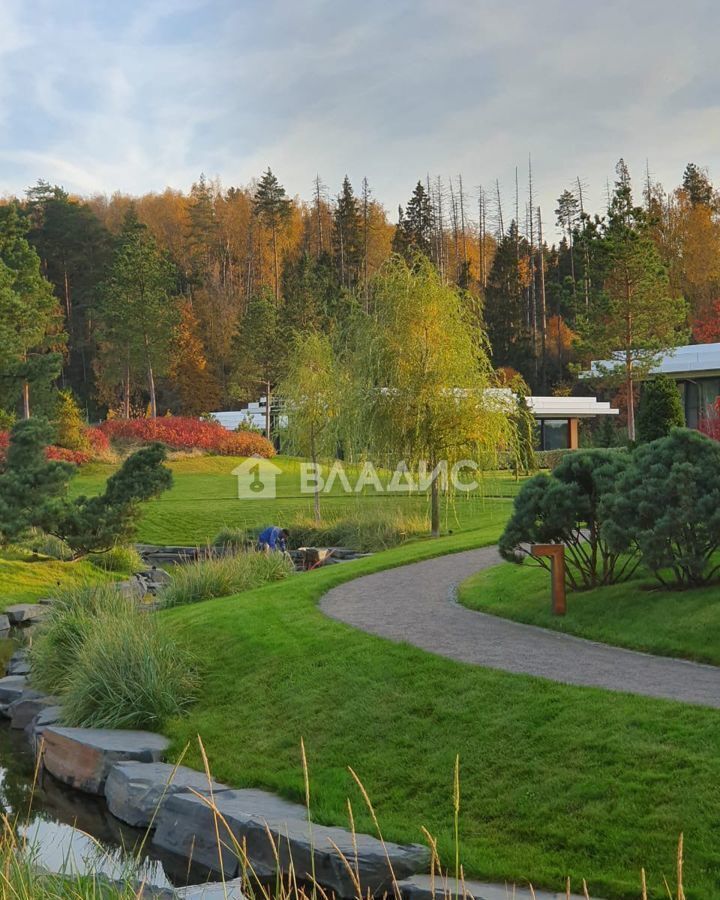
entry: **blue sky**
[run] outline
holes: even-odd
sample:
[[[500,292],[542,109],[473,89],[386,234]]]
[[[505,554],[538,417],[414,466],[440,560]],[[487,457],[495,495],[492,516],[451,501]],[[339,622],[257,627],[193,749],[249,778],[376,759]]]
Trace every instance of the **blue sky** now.
[[[144,192],[169,186],[187,189],[202,171],[226,184],[245,184],[270,164],[291,193],[308,197],[317,171],[335,194],[346,171],[357,187],[366,175],[375,195],[391,212],[407,198],[417,177],[462,173],[468,190],[500,180],[509,217],[513,203],[515,165],[524,191],[528,154],[532,153],[536,191],[549,221],[559,192],[578,175],[587,183],[591,203],[600,204],[617,158],[624,155],[639,184],[648,158],[651,173],[667,187],[676,185],[688,160],[707,166],[720,184],[720,76],[715,59],[720,7],[705,0],[666,0],[503,2],[492,0],[265,0],[159,0],[111,2],[96,0],[0,0],[0,193],[19,193],[40,177],[80,193]]]

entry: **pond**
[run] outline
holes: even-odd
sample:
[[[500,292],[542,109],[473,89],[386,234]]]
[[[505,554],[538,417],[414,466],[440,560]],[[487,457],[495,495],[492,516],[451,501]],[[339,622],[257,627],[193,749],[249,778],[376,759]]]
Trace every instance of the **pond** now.
[[[26,838],[37,864],[51,871],[78,874],[96,873],[119,879],[132,870],[133,877],[151,887],[162,889],[206,882],[209,874],[207,870],[153,848],[144,830],[127,826],[111,815],[103,799],[65,787],[47,773],[41,772],[34,786],[35,759],[24,733],[10,728],[5,720],[0,719],[0,814],[7,815],[19,837]],[[12,640],[0,638],[0,666],[4,666],[17,644]]]

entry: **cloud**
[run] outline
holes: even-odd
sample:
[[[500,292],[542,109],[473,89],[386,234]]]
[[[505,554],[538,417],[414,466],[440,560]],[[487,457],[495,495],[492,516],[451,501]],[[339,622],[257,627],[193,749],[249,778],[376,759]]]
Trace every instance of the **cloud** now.
[[[187,188],[202,170],[228,184],[245,183],[270,164],[291,192],[307,196],[316,171],[336,191],[346,171],[356,184],[367,174],[375,195],[391,209],[407,199],[418,177],[463,173],[466,186],[501,184],[508,210],[512,207],[516,165],[524,193],[528,156],[532,152],[536,195],[550,222],[556,196],[579,175],[589,184],[591,204],[599,205],[618,156],[626,156],[639,182],[647,160],[654,175],[672,188],[690,159],[720,172],[713,47],[720,11],[708,0],[609,2],[601,5],[549,0],[545,3],[449,0],[334,0],[242,0],[133,0],[114,6],[90,0],[39,0],[32,4],[4,0],[0,14],[0,191],[20,192],[40,176],[80,192],[162,190],[166,185]]]

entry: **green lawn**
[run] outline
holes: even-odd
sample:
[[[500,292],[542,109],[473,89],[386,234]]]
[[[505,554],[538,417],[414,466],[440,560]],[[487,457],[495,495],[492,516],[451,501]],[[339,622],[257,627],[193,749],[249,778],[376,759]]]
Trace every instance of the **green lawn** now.
[[[87,561],[61,562],[45,557],[35,557],[32,553],[21,550],[10,550],[0,553],[0,612],[8,606],[17,603],[32,602],[46,596],[60,585],[80,584],[87,580],[100,581],[111,577]]]
[[[238,500],[236,478],[230,473],[243,460],[230,457],[191,457],[170,461],[175,483],[171,490],[146,506],[137,540],[149,543],[171,543],[204,544],[224,527],[256,527],[272,523],[281,524],[312,513],[312,496],[300,492],[299,460],[281,457],[272,460],[284,469],[277,481],[277,499]],[[492,473],[485,476],[481,491],[472,496],[458,496],[455,501],[444,505],[443,524],[446,529],[455,531],[478,527],[490,512],[500,510],[503,520],[509,515],[510,501],[520,486],[509,473]],[[397,508],[409,514],[428,512],[428,502],[425,496],[376,493],[372,488],[360,495],[344,495],[337,481],[331,494],[322,494],[322,508],[329,514],[351,513],[360,504],[365,508],[376,503],[380,509]],[[84,468],[70,484],[73,495],[98,493],[115,467],[108,465],[92,465]],[[494,501],[503,497],[507,502],[499,504]]]
[[[401,841],[420,840],[422,824],[437,836],[445,864],[453,860],[452,792],[454,756],[460,754],[462,787],[461,854],[466,874],[491,879],[531,879],[535,885],[560,889],[568,873],[577,892],[585,876],[592,897],[639,897],[639,867],[646,866],[653,898],[664,897],[663,875],[672,885],[677,838],[685,832],[687,898],[720,898],[717,839],[720,809],[720,716],[712,710],[570,686],[459,664],[358,632],[324,617],[315,606],[322,593],[340,581],[388,566],[495,541],[503,523],[488,517],[482,530],[408,545],[353,563],[301,575],[286,582],[236,596],[161,613],[166,622],[195,647],[205,669],[202,697],[187,718],[168,724],[176,754],[188,743],[192,765],[201,766],[195,736],[202,735],[216,777],[239,786],[264,786],[301,801],[303,794],[299,739],[304,738],[310,764],[313,815],[324,823],[347,823],[346,798],[351,797],[359,828],[372,828],[346,767],[354,767],[376,805],[385,837]]]
[[[505,563],[476,574],[461,585],[458,598],[466,606],[503,617],[568,633],[607,643],[664,655],[680,657],[720,665],[720,593],[717,585],[682,592],[662,589],[651,576],[644,574],[627,583],[568,594],[567,615],[561,618],[550,613],[550,577],[548,572],[531,563],[520,565]]]

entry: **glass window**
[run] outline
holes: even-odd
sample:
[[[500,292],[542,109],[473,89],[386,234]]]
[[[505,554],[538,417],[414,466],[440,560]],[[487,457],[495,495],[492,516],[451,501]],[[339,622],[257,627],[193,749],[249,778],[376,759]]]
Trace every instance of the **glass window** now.
[[[561,420],[544,420],[542,426],[543,444],[542,449],[547,450],[566,449],[569,445],[569,424],[566,418]]]

